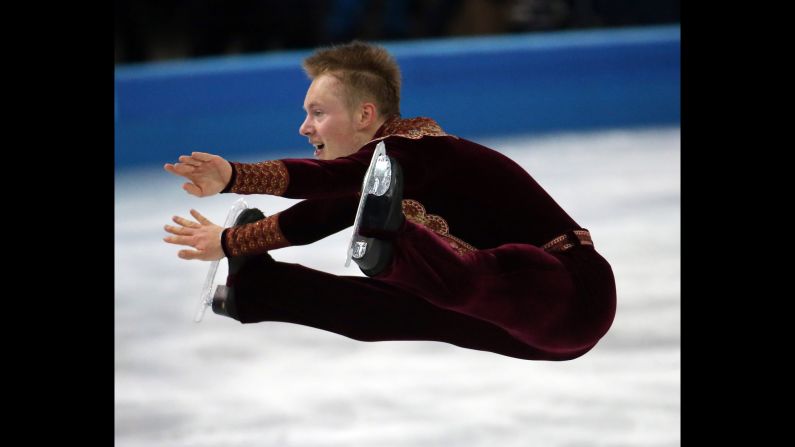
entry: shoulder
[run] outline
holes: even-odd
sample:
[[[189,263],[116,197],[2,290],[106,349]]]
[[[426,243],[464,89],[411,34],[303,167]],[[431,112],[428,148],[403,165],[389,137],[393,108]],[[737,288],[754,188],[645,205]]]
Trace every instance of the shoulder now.
[[[366,144],[351,157],[361,161],[368,160],[379,143],[384,142],[389,153],[403,160],[416,157],[425,158],[432,156],[455,141],[463,141],[456,136],[446,133],[436,121],[430,118],[419,117],[409,119],[393,118],[384,123],[374,138]]]

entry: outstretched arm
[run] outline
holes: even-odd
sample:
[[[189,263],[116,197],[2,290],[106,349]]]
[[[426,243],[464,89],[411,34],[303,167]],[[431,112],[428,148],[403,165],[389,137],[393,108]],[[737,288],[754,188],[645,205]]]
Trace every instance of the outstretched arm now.
[[[353,224],[358,204],[358,195],[337,198],[325,199],[308,199],[295,204],[289,208],[256,222],[225,229],[222,236],[223,251],[228,256],[234,256],[258,254],[285,247],[310,244],[344,229]]]
[[[240,194],[266,194],[301,199],[324,199],[344,197],[359,193],[377,141],[372,141],[354,154],[332,160],[321,160],[289,158],[255,163],[243,163],[231,162],[232,171],[230,184],[222,191]],[[418,151],[411,151],[411,146],[398,139],[386,141],[387,153],[396,158],[401,163],[408,188],[419,188],[429,177],[428,169],[423,160],[423,154]]]
[[[165,225],[165,230],[173,235],[165,237],[164,241],[172,244],[189,246],[194,250],[181,250],[177,253],[180,258],[212,261],[228,256],[252,255],[290,246],[309,244],[339,231],[353,224],[359,196],[348,197],[322,200],[307,200],[300,202],[285,210],[255,222],[225,229],[214,224],[195,210],[190,211],[196,222],[179,216],[174,216],[172,220],[180,226]]]
[[[174,164],[166,163],[164,169],[173,174],[184,177],[189,180],[182,187],[190,194],[199,197],[210,196],[221,192],[230,181],[232,174],[231,164],[220,156],[202,152],[192,152],[190,156],[185,155],[179,156],[179,162]]]

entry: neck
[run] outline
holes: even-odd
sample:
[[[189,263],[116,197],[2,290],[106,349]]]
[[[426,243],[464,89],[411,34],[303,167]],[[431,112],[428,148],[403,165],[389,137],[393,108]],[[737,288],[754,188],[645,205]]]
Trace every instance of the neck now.
[[[365,128],[358,133],[362,137],[357,140],[358,148],[363,146],[374,139],[381,128],[388,119],[379,117],[379,119],[375,121]]]

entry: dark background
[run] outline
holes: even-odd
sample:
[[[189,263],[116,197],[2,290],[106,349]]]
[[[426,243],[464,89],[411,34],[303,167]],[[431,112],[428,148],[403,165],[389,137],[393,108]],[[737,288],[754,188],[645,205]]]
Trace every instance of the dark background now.
[[[138,63],[154,61],[311,48],[350,41],[355,38],[374,41],[394,41],[453,36],[491,35],[572,29],[607,28],[680,23],[680,1],[670,0],[378,0],[368,1],[346,0],[303,0],[281,1],[253,0],[114,0],[114,60],[116,64]]]

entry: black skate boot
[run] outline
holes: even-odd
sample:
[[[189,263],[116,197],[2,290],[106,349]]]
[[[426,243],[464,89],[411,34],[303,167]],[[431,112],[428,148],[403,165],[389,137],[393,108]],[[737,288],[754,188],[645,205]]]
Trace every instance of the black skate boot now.
[[[361,201],[364,201],[359,230],[354,236],[352,243],[352,258],[364,274],[371,277],[379,274],[391,263],[393,252],[393,242],[394,232],[399,229],[404,220],[401,203],[403,196],[403,176],[401,167],[395,158],[387,156],[376,163],[376,167],[372,174],[373,178],[367,190],[362,192]]]
[[[213,298],[212,305],[212,309],[214,313],[232,318],[237,320],[237,314],[234,297],[233,288],[225,285],[219,285],[216,289]],[[242,211],[235,221],[234,226],[238,226],[262,220],[266,217],[262,211],[256,208],[249,208]],[[251,256],[237,256],[228,258],[228,276],[234,278]]]

